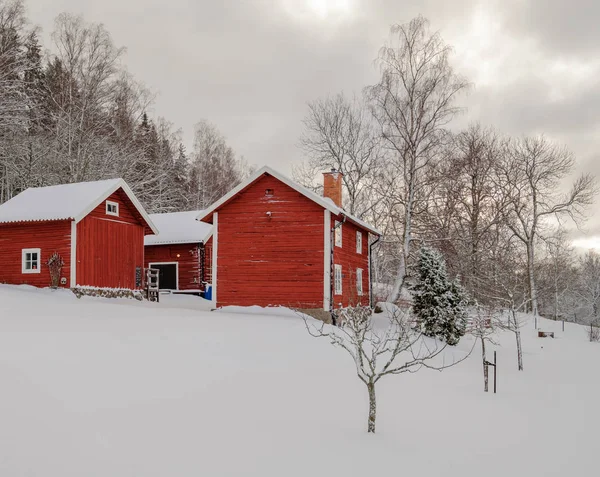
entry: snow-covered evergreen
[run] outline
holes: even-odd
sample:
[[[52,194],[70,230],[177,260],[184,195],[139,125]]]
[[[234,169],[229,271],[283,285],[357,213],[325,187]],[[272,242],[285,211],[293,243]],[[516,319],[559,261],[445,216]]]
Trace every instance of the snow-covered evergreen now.
[[[456,345],[465,333],[467,315],[466,311],[467,301],[467,295],[458,281],[449,281],[444,258],[438,251],[424,246],[421,250],[418,266],[418,280],[414,287],[414,309],[418,322],[426,336],[437,337],[452,345]]]

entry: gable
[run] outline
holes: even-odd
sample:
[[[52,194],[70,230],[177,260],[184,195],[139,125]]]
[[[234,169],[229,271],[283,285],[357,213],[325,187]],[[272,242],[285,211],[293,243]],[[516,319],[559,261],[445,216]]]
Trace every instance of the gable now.
[[[304,197],[323,208],[330,211],[335,216],[342,216],[367,231],[376,235],[383,235],[378,230],[358,218],[351,215],[335,204],[332,200],[323,197],[291,180],[282,174],[274,170],[267,166],[264,166],[245,181],[236,187],[209,207],[201,214],[199,215],[198,220],[212,224],[213,219],[212,214],[225,206],[263,177],[272,177],[283,184],[294,190]]]
[[[139,211],[121,187],[104,199],[89,213],[84,217],[90,217],[124,223],[139,225],[144,227],[145,234],[152,234],[154,233]],[[118,215],[107,214],[106,207],[107,201],[113,203],[118,204]]]
[[[237,212],[241,214],[255,212],[259,208],[261,213],[281,211],[285,210],[287,214],[296,213],[301,214],[304,212],[322,212],[322,207],[312,201],[291,187],[271,175],[265,174],[239,192],[228,201],[221,206],[219,210],[225,212]],[[322,221],[322,213],[318,214],[320,224]]]

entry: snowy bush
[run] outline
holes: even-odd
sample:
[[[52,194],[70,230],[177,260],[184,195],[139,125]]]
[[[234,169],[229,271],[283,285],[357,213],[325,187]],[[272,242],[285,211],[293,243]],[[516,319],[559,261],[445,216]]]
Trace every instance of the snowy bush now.
[[[54,289],[58,288],[60,284],[62,269],[64,265],[64,261],[60,255],[55,251],[50,257],[47,262],[48,267],[50,272],[51,282],[51,287]]]
[[[449,281],[444,260],[440,252],[424,246],[421,250],[418,266],[418,279],[413,288],[414,294],[414,312],[425,336],[440,338],[450,345],[456,345],[466,332],[467,314],[467,297],[466,293],[458,281]]]
[[[107,298],[122,298],[135,299],[139,301],[143,300],[143,296],[142,291],[138,290],[123,289],[117,288],[101,288],[81,286],[72,288],[73,293],[79,298],[83,296],[87,296]]]

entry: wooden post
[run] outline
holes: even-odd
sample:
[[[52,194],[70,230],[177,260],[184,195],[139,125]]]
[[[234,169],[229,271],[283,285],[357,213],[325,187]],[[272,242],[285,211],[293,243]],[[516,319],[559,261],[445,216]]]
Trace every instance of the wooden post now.
[[[497,364],[496,355],[496,351],[494,351],[494,393],[496,393],[497,389]]]
[[[565,329],[565,321],[563,318],[562,323],[562,330],[564,333]]]

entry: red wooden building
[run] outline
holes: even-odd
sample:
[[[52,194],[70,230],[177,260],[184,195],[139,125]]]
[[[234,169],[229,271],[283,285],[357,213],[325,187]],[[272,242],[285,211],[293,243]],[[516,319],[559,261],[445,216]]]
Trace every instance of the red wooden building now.
[[[144,235],[157,233],[157,229],[126,183],[121,179],[108,180],[28,189],[0,206],[0,283],[27,284],[39,287],[50,286],[49,259],[56,251],[64,262],[60,283],[63,287],[85,286],[134,289],[140,287],[144,263]]]
[[[159,285],[162,290],[197,292],[204,291],[206,283],[210,283],[212,272],[211,262],[212,258],[212,225],[195,220],[202,211],[194,211],[158,214],[151,214],[150,218],[159,230],[159,234],[145,236],[145,266],[160,270]]]
[[[330,311],[335,308],[358,304],[370,305],[370,243],[381,234],[376,229],[344,211],[341,205],[342,195],[342,175],[337,172],[324,173],[324,197],[310,191],[270,168],[265,166],[201,214],[198,219],[213,224],[213,250],[212,268],[213,299],[218,307],[232,305],[286,306],[303,309]]]

